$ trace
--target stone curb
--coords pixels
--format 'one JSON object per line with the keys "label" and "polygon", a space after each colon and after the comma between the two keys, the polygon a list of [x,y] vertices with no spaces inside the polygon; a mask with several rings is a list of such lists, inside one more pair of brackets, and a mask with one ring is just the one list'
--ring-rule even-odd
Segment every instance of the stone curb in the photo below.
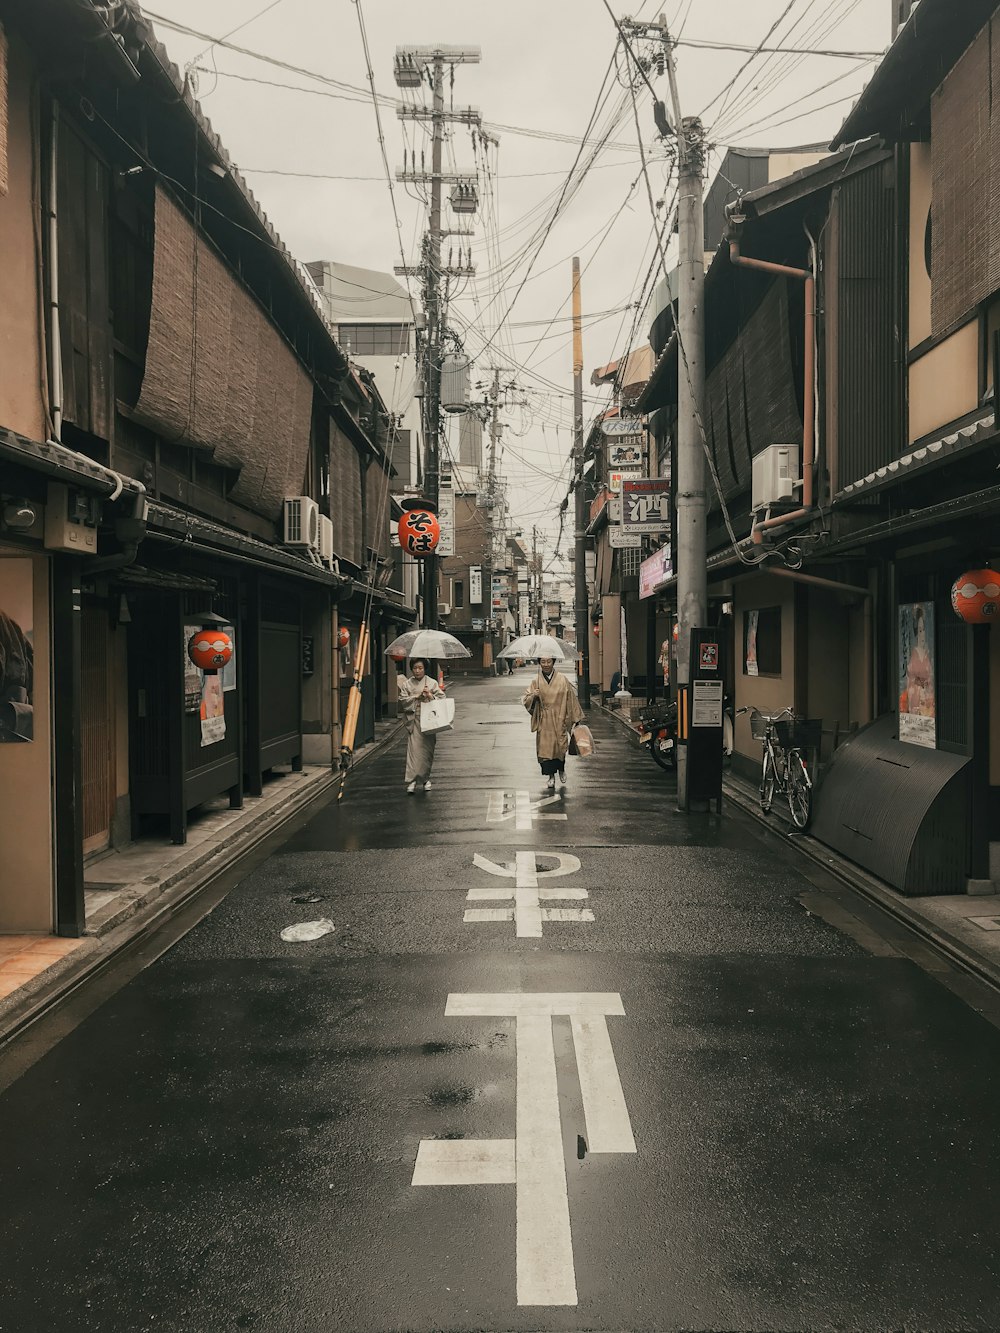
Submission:
{"label": "stone curb", "polygon": [[[265,812],[243,828],[200,850],[194,857],[153,886],[135,885],[136,898],[112,910],[104,921],[95,913],[96,931],[86,934],[77,948],[0,1001],[0,1048],[107,964],[138,937],[150,932],[161,919],[171,916],[217,877],[277,832],[287,822],[326,796],[339,780],[339,771],[332,770]],[[352,768],[364,763],[394,742],[403,728],[401,720],[355,758]]]}

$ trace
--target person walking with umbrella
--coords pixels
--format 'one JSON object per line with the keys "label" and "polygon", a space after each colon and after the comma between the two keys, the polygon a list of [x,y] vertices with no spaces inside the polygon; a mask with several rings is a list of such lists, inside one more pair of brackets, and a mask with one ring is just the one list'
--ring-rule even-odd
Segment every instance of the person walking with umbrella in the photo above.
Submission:
{"label": "person walking with umbrella", "polygon": [[584,717],[579,701],[566,676],[555,670],[555,660],[551,657],[540,657],[538,674],[522,697],[522,703],[531,716],[531,730],[536,736],[536,752],[542,773],[547,777],[547,787],[550,792],[555,790],[557,775],[562,786],[566,784],[565,761],[571,728]]}
{"label": "person walking with umbrella", "polygon": [[424,702],[444,697],[444,692],[437,683],[426,659],[411,658],[409,678],[399,678],[398,690],[408,735],[406,757],[405,780],[409,794],[418,790],[431,791],[430,777],[437,736],[422,732],[420,724],[420,711]]}

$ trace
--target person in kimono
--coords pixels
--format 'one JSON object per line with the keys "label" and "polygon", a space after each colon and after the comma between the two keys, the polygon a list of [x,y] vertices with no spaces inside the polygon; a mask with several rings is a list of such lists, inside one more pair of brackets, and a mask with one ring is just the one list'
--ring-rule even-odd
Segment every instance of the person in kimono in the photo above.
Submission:
{"label": "person in kimono", "polygon": [[409,794],[417,790],[430,791],[432,786],[430,777],[437,735],[422,733],[420,726],[420,710],[425,701],[444,697],[444,692],[437,683],[425,659],[415,657],[410,664],[410,677],[398,679],[398,691],[408,737],[406,755],[405,780]]}
{"label": "person in kimono", "polygon": [[522,703],[531,716],[531,730],[536,736],[536,753],[542,772],[547,778],[547,788],[550,793],[555,790],[557,775],[562,786],[566,784],[565,761],[569,740],[569,732],[576,723],[582,720],[583,714],[577,695],[566,676],[556,672],[554,659],[542,657],[537,675],[522,697]]}

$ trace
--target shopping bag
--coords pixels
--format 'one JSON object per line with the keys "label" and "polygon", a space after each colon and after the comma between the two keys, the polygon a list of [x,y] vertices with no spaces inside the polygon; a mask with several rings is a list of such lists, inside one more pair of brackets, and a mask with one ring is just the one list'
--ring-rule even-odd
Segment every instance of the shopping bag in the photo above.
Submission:
{"label": "shopping bag", "polygon": [[585,723],[579,723],[574,728],[570,735],[569,753],[581,757],[591,757],[595,751],[595,744],[593,735],[590,728]]}
{"label": "shopping bag", "polygon": [[432,734],[452,728],[455,711],[455,705],[454,700],[447,698],[441,698],[425,701],[421,705],[419,715],[421,732],[425,734]]}

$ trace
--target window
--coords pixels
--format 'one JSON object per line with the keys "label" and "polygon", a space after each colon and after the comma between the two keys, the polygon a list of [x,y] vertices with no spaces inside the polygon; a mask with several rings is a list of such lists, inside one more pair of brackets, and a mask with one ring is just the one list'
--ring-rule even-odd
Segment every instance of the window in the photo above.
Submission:
{"label": "window", "polygon": [[464,583],[460,580],[455,580],[453,586],[454,607],[461,610],[465,605],[465,594]]}
{"label": "window", "polygon": [[403,324],[364,324],[358,325],[340,324],[338,331],[338,342],[354,356],[396,356],[410,351],[410,326]]}
{"label": "window", "polygon": [[781,607],[771,607],[743,612],[743,674],[747,676],[781,676]]}

